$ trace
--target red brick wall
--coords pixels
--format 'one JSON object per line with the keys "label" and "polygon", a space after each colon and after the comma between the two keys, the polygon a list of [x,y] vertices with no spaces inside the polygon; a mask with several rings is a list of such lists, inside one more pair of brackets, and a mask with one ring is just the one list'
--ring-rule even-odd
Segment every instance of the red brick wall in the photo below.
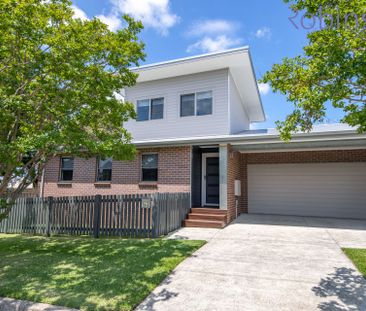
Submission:
{"label": "red brick wall", "polygon": [[[44,180],[44,196],[64,196],[93,195],[100,194],[104,195],[119,194],[131,194],[155,192],[190,192],[191,150],[190,146],[184,147],[139,149],[134,161],[113,161],[112,168],[112,182],[106,186],[95,185],[96,173],[96,158],[89,159],[77,158],[74,159],[74,166],[73,181],[68,184],[59,183],[60,158],[56,157],[50,160],[46,166]],[[148,186],[140,184],[141,176],[141,153],[158,153],[158,182],[156,186]]]}
{"label": "red brick wall", "polygon": [[228,151],[228,176],[227,185],[228,189],[227,196],[229,221],[235,218],[234,180],[238,178],[241,180],[242,188],[242,196],[239,200],[239,213],[247,213],[248,209],[248,197],[247,174],[247,164],[273,164],[296,163],[311,163],[334,162],[366,162],[366,149],[360,149],[358,150],[340,150],[318,151],[281,152],[265,153],[258,153],[242,154],[235,152]]}
{"label": "red brick wall", "polygon": [[[235,180],[243,180],[243,176],[241,168],[241,154],[238,152],[232,152],[231,147],[232,146],[228,146],[228,151],[227,160],[228,164],[227,171],[227,219],[229,223],[236,218],[236,208],[235,187]],[[243,196],[238,198],[238,214],[239,214],[243,204]]]}

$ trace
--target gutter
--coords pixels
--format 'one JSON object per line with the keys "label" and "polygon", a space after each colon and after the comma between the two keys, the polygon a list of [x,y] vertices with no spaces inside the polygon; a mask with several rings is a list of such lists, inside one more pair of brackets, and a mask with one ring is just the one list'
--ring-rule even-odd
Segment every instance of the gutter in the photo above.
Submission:
{"label": "gutter", "polygon": [[346,130],[344,131],[336,131],[313,133],[302,133],[293,135],[292,140],[288,143],[283,142],[277,134],[260,134],[230,135],[216,136],[194,137],[172,139],[156,140],[136,141],[132,142],[137,148],[148,147],[175,146],[180,146],[198,144],[202,145],[223,144],[229,143],[233,146],[256,144],[284,144],[289,147],[294,143],[307,142],[314,142],[335,141],[349,140],[362,141],[364,147],[366,147],[366,143],[364,141],[366,138],[366,134],[359,134],[353,130]]}

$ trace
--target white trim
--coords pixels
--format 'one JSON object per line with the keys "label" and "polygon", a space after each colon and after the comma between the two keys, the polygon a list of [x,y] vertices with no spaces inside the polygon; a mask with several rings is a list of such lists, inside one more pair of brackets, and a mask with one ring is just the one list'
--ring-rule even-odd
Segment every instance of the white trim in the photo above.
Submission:
{"label": "white trim", "polygon": [[[192,143],[197,144],[229,143],[233,145],[248,144],[265,144],[269,142],[274,144],[279,143],[283,143],[278,134],[266,133],[259,133],[249,132],[244,134],[219,135],[205,136],[196,136],[171,139],[157,139],[133,141],[132,143],[138,146],[148,146],[169,145],[188,144]],[[293,135],[292,140],[288,143],[290,147],[292,142],[304,142],[325,141],[360,140],[366,139],[366,134],[358,134],[356,130],[345,130],[341,131],[336,131],[301,133],[297,133]]]}
{"label": "white trim", "polygon": [[166,61],[149,64],[131,68],[130,70],[133,71],[140,72],[138,71],[152,69],[159,67],[165,67],[163,66],[179,63],[183,63],[188,61],[197,60],[208,57],[212,57],[224,55],[228,54],[232,54],[238,52],[249,51],[249,46],[245,46],[241,47],[230,49],[224,51],[208,53],[204,54],[198,55],[182,58]]}
{"label": "white trim", "polygon": [[227,182],[228,156],[228,148],[226,144],[223,144],[219,146],[219,160],[220,180],[220,206],[219,206],[221,210],[227,210]]}
{"label": "white trim", "polygon": [[219,159],[219,153],[203,153],[202,156],[202,165],[201,188],[202,186],[201,193],[201,205],[204,206],[219,206],[219,204],[210,204],[206,202],[206,191],[207,187],[206,170],[206,166],[207,158],[211,158],[218,157]]}

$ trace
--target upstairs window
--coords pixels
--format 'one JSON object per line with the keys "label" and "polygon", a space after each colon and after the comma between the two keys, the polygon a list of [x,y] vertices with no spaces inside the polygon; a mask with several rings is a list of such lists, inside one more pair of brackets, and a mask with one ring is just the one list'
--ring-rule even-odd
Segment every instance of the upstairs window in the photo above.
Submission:
{"label": "upstairs window", "polygon": [[60,179],[62,181],[72,181],[73,179],[73,172],[74,162],[74,158],[70,157],[62,157],[61,160]]}
{"label": "upstairs window", "polygon": [[112,180],[112,159],[110,158],[105,159],[101,158],[98,158],[97,161],[97,176],[96,180],[99,182],[107,182]]}
{"label": "upstairs window", "polygon": [[212,91],[208,91],[204,92],[200,92],[188,94],[181,95],[180,100],[180,117],[191,116],[197,116],[208,115],[212,114],[212,108],[213,102],[212,95]]}
{"label": "upstairs window", "polygon": [[186,95],[181,95],[181,107],[180,112],[181,110],[181,117],[190,116],[194,116],[195,114],[195,94],[184,94]]}
{"label": "upstairs window", "polygon": [[148,100],[138,100],[137,103],[137,121],[144,121],[149,120],[150,110],[150,101]]}
{"label": "upstairs window", "polygon": [[158,155],[156,154],[143,154],[142,157],[142,171],[141,180],[150,182],[157,181],[158,179]]}
{"label": "upstairs window", "polygon": [[196,114],[199,116],[202,115],[208,115],[212,114],[212,91],[207,91],[209,92],[200,92],[196,94],[197,100]]}
{"label": "upstairs window", "polygon": [[163,119],[164,109],[164,98],[155,98],[151,99],[137,100],[137,121],[145,121],[150,120]]}

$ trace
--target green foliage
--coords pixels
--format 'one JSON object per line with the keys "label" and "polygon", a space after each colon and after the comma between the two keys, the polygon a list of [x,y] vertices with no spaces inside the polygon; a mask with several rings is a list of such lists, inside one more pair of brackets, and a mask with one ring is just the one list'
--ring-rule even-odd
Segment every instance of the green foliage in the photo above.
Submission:
{"label": "green foliage", "polygon": [[345,253],[352,261],[358,269],[363,275],[366,279],[366,249],[360,249],[346,248],[342,250],[345,252]]}
{"label": "green foliage", "polygon": [[[366,0],[283,0],[290,4],[293,11],[307,12],[307,16],[315,16],[319,27],[319,9],[321,8],[323,19],[322,27],[308,34],[308,45],[304,47],[304,54],[293,58],[286,58],[279,64],[275,64],[270,71],[265,74],[261,82],[269,82],[274,90],[286,95],[288,101],[294,103],[294,111],[282,122],[277,123],[281,136],[285,140],[289,140],[292,133],[298,131],[310,131],[314,123],[323,120],[326,115],[326,104],[330,103],[336,108],[343,109],[344,117],[342,121],[358,128],[359,132],[366,132]],[[331,19],[325,14],[331,14],[335,22],[331,26]],[[337,15],[340,21],[337,26]],[[353,13],[357,14],[357,19]],[[345,20],[348,13],[349,17]]]}
{"label": "green foliage", "polygon": [[[131,136],[123,127],[124,122],[136,116],[132,103],[123,103],[114,95],[125,87],[135,85],[137,75],[128,69],[144,58],[143,44],[137,37],[143,25],[128,16],[124,17],[125,27],[117,32],[111,32],[106,25],[96,18],[89,20],[74,19],[70,0],[1,0],[0,6],[0,197],[8,196],[9,186],[19,177],[18,192],[35,180],[47,159],[61,151],[65,153],[88,156],[100,155],[121,160],[132,159],[135,150],[131,143]],[[14,199],[18,193],[14,192],[9,195]]]}
{"label": "green foliage", "polygon": [[0,235],[0,296],[47,303],[75,308],[83,310],[131,310],[135,307],[182,261],[205,243],[201,241],[175,240],[143,240],[101,239],[60,237],[56,238],[28,237],[16,235]]}

